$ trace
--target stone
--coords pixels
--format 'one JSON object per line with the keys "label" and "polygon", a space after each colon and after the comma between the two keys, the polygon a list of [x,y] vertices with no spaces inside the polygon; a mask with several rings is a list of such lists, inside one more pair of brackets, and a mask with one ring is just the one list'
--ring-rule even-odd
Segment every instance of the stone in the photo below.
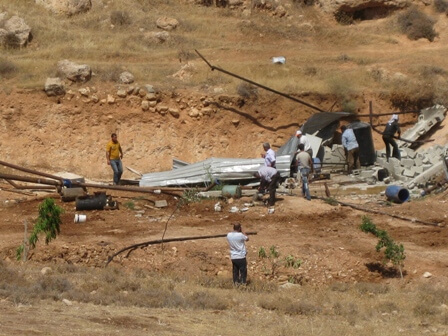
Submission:
{"label": "stone", "polygon": [[115,103],[115,99],[112,95],[108,94],[107,96],[107,100],[106,100],[108,104],[113,104]]}
{"label": "stone", "polygon": [[44,90],[48,97],[49,96],[58,96],[63,95],[65,94],[65,90],[64,83],[60,78],[56,77],[57,78],[47,78],[46,82],[45,83]]}
{"label": "stone", "polygon": [[117,96],[121,98],[125,98],[127,97],[127,93],[126,90],[121,89],[117,91]]}
{"label": "stone", "polygon": [[48,10],[56,14],[61,15],[65,15],[69,16],[85,12],[91,9],[92,5],[92,0],[35,0],[35,3],[44,7]]}
{"label": "stone", "polygon": [[157,19],[156,24],[157,27],[166,31],[171,31],[175,29],[176,29],[179,24],[179,23],[176,19],[167,17],[165,16],[166,17],[161,17]]}
{"label": "stone", "polygon": [[155,201],[155,207],[160,208],[167,207],[168,205],[167,201],[165,200],[159,200]]}
{"label": "stone", "polygon": [[142,100],[141,107],[144,112],[145,111],[149,110],[149,102],[145,100],[143,102]]}
{"label": "stone", "polygon": [[130,84],[134,82],[134,75],[127,71],[123,72],[119,75],[119,83],[126,84]]}
{"label": "stone", "polygon": [[86,82],[91,79],[92,72],[90,66],[86,65],[79,65],[75,63],[68,60],[59,61],[57,65],[58,71],[60,73],[66,78],[74,82]]}
{"label": "stone", "polygon": [[180,116],[180,114],[178,110],[176,109],[171,108],[168,110],[171,115],[176,118],[179,118]]}
{"label": "stone", "polygon": [[70,300],[66,299],[63,299],[62,301],[65,305],[70,306],[74,305],[73,304]]}
{"label": "stone", "polygon": [[40,272],[41,272],[42,276],[43,275],[51,274],[52,272],[52,268],[50,267],[46,267],[42,268]]}
{"label": "stone", "polygon": [[81,88],[77,91],[82,95],[80,96],[88,97],[90,93],[90,89],[88,88]]}
{"label": "stone", "polygon": [[[31,28],[27,25],[23,19],[17,16],[13,16],[4,23],[4,29],[6,32],[6,34],[14,34],[17,41],[17,46],[22,47],[26,46],[32,39]],[[2,39],[0,36],[0,43]]]}
{"label": "stone", "polygon": [[169,40],[171,36],[169,32],[165,31],[161,32],[148,32],[143,35],[143,40],[147,42],[149,44],[162,44]]}

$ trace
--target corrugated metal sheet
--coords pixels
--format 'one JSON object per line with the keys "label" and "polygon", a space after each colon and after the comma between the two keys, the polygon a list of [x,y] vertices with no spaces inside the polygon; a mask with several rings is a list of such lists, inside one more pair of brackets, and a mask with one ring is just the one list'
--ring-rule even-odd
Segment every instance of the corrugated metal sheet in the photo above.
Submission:
{"label": "corrugated metal sheet", "polygon": [[[209,183],[214,180],[225,181],[254,180],[253,174],[264,164],[264,159],[246,159],[224,158],[211,158],[206,160],[185,166],[169,171],[144,174],[139,184],[141,187],[158,186],[185,186]],[[288,177],[290,173],[290,155],[277,156],[276,165],[277,169],[283,177]]]}

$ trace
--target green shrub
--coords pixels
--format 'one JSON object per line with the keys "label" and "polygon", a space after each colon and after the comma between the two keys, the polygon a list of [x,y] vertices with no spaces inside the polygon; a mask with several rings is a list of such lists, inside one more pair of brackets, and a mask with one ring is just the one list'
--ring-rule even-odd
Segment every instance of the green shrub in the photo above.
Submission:
{"label": "green shrub", "polygon": [[[35,248],[37,242],[40,234],[45,234],[45,244],[48,244],[51,240],[55,239],[60,232],[60,225],[62,222],[60,215],[65,211],[61,207],[57,206],[52,198],[46,198],[43,202],[39,204],[39,214],[36,222],[33,228],[33,230],[28,240],[28,243],[31,248]],[[16,253],[17,260],[20,260],[25,249],[27,247],[23,244],[17,248]]]}
{"label": "green shrub", "polygon": [[425,14],[421,12],[415,7],[411,7],[403,13],[398,17],[398,24],[400,29],[402,33],[406,34],[407,37],[412,40],[417,40],[421,38],[425,38],[432,42],[434,38],[438,36],[434,29],[435,20]]}
{"label": "green shrub", "polygon": [[384,261],[391,261],[394,265],[398,267],[401,277],[403,278],[402,268],[403,266],[403,262],[406,258],[404,250],[404,246],[401,244],[396,244],[393,239],[389,237],[388,233],[384,230],[377,229],[376,225],[371,221],[369,217],[363,215],[361,223],[360,228],[363,232],[370,233],[376,236],[379,240],[376,246],[376,250],[377,252],[384,248],[385,248],[384,253]]}
{"label": "green shrub", "polygon": [[133,201],[130,201],[123,203],[123,206],[131,210],[134,210],[135,208],[135,203]]}

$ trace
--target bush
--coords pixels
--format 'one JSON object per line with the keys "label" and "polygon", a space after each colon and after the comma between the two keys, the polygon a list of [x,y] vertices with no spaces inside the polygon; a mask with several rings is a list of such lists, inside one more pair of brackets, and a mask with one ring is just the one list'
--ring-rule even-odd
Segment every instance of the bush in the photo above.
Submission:
{"label": "bush", "polygon": [[439,13],[447,13],[448,15],[448,1],[446,0],[434,0],[434,6],[435,10]]}
{"label": "bush", "polygon": [[6,49],[16,49],[20,48],[20,40],[17,35],[11,32],[5,35],[3,42],[3,47]]}
{"label": "bush", "polygon": [[438,35],[435,31],[433,27],[435,23],[434,19],[421,12],[415,7],[411,7],[403,13],[398,17],[398,24],[400,29],[402,33],[406,34],[407,37],[412,40],[417,40],[421,38],[425,38],[432,42]]}
{"label": "bush", "polygon": [[17,68],[14,63],[11,62],[6,59],[1,59],[0,57],[0,78],[7,78],[12,77],[12,76],[16,71],[17,73]]}
{"label": "bush", "polygon": [[407,82],[408,83],[404,83],[399,80],[391,90],[389,97],[391,103],[394,108],[404,111],[405,110],[417,110],[428,107],[433,105],[436,98],[435,93],[434,87],[432,85],[423,83],[415,84]]}
{"label": "bush", "polygon": [[131,20],[129,15],[127,12],[119,11],[113,11],[110,16],[111,23],[116,26],[126,26],[131,24]]}
{"label": "bush", "polygon": [[238,86],[237,91],[240,96],[246,99],[252,98],[256,99],[258,96],[258,91],[257,87],[245,82],[243,82]]}

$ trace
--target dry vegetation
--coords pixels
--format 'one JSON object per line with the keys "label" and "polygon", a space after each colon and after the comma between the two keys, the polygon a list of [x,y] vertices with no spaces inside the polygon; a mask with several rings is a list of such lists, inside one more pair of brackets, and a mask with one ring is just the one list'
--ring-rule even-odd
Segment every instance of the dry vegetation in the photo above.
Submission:
{"label": "dry vegetation", "polygon": [[[391,96],[394,103],[398,98],[406,102],[394,106],[422,105],[428,103],[445,103],[446,76],[420,76],[419,69],[429,64],[443,72],[447,70],[445,34],[446,3],[442,0],[427,8],[411,8],[377,20],[354,21],[349,25],[338,24],[333,16],[324,14],[312,3],[293,1],[287,7],[290,18],[278,18],[254,6],[251,15],[245,17],[241,10],[210,6],[190,5],[176,1],[109,1],[106,6],[96,5],[88,13],[67,18],[48,14],[46,10],[38,6],[30,6],[24,2],[11,3],[1,0],[0,5],[3,10],[20,15],[32,28],[34,38],[29,47],[22,49],[4,48],[0,66],[0,75],[4,80],[2,86],[16,85],[41,89],[46,77],[55,75],[55,65],[61,58],[91,65],[95,73],[91,86],[103,81],[115,81],[118,71],[131,70],[139,83],[147,82],[157,85],[160,89],[173,87],[206,90],[220,87],[233,94],[238,93],[240,81],[216,72],[210,72],[193,50],[200,50],[213,64],[279,90],[289,93],[318,92],[322,94],[334,94],[349,111],[357,111],[351,96],[367,91],[382,97]],[[158,30],[155,23],[160,16],[175,17],[181,24],[164,43],[152,43],[144,37],[145,33]],[[172,77],[186,62],[193,64],[192,77],[187,80],[180,80]],[[270,62],[271,56],[286,56],[286,65],[274,67]],[[422,47],[408,48],[413,42]]]}
{"label": "dry vegetation", "polygon": [[[213,322],[217,325],[209,325],[209,334],[219,333],[225,335],[231,334],[233,330],[244,330],[244,325],[250,324],[251,328],[244,332],[249,335],[356,335],[361,329],[365,335],[414,335],[445,330],[448,323],[448,311],[446,305],[448,294],[447,289],[430,286],[423,286],[416,288],[369,283],[348,284],[336,282],[326,288],[317,288],[310,286],[298,286],[294,288],[282,289],[268,283],[253,282],[245,288],[233,289],[227,280],[203,277],[189,279],[179,278],[174,274],[159,275],[146,270],[138,269],[124,273],[122,268],[94,269],[71,265],[60,265],[44,276],[36,266],[28,264],[26,268],[0,264],[0,295],[17,307],[41,305],[41,313],[46,314],[45,306],[52,307],[65,299],[87,309],[90,304],[96,305],[98,310],[108,306],[125,308],[133,307],[136,316],[143,316],[153,309],[160,309],[157,314],[161,321],[177,320],[166,315],[167,311],[176,311],[196,315],[196,323],[207,323],[207,318],[199,314],[214,315]],[[187,335],[204,335],[208,333],[195,329],[195,322],[181,325]],[[130,324],[130,328],[137,334],[151,325]],[[242,326],[235,326],[230,321],[235,317]],[[94,321],[95,315],[89,318]]]}
{"label": "dry vegetation", "polygon": [[[183,4],[176,0],[150,0],[109,1],[106,6],[95,7],[88,13],[68,18],[52,15],[42,8],[23,1],[0,0],[0,10],[21,16],[32,27],[34,39],[27,48],[15,49],[13,40],[1,49],[0,66],[0,90],[7,92],[14,87],[42,89],[45,78],[56,75],[56,62],[66,59],[91,66],[95,74],[89,86],[101,85],[104,81],[114,83],[122,70],[133,72],[138,83],[152,83],[160,89],[184,88],[205,92],[218,88],[247,99],[257,99],[260,90],[216,71],[211,72],[195,53],[196,48],[215,65],[273,88],[291,94],[315,93],[335,97],[344,111],[358,112],[356,100],[365,93],[389,100],[394,108],[409,109],[440,103],[447,105],[448,73],[446,25],[447,2],[439,0],[424,10],[426,16],[417,16],[420,29],[408,31],[416,11],[398,13],[376,20],[340,24],[331,16],[322,14],[310,1],[292,1],[288,11],[292,18],[277,18],[255,8],[247,18],[238,10]],[[133,335],[161,334],[208,335],[212,334],[283,335],[406,335],[441,334],[448,329],[448,290],[436,286],[409,287],[405,284],[351,283],[336,282],[329,286],[316,288],[312,284],[300,285],[300,279],[290,279],[291,288],[283,289],[267,281],[253,280],[246,288],[233,288],[229,280],[217,277],[186,277],[175,272],[155,273],[143,269],[125,270],[121,268],[90,268],[68,264],[53,267],[52,273],[41,275],[41,266],[30,263],[19,265],[0,263],[0,307],[3,311],[15,311],[19,317],[23,307],[39,307],[40,313],[52,317],[55,325],[65,323],[64,318],[53,312],[61,312],[60,301],[64,299],[76,302],[81,310],[89,308],[88,329],[104,325],[103,335],[118,330],[126,332],[131,328]],[[153,44],[144,39],[144,33],[157,30],[155,20],[161,16],[175,17],[181,23],[164,44]],[[101,315],[106,306],[120,309],[133,308],[127,316],[157,315],[156,322],[134,323],[132,319],[125,323],[114,315],[108,319]],[[171,77],[186,63],[193,64],[192,77],[186,81]],[[273,65],[269,59],[274,56],[286,56],[286,65]],[[72,334],[72,329],[47,332],[60,335]],[[164,323],[171,324],[167,330],[158,329]],[[275,266],[266,260],[267,271]]]}

